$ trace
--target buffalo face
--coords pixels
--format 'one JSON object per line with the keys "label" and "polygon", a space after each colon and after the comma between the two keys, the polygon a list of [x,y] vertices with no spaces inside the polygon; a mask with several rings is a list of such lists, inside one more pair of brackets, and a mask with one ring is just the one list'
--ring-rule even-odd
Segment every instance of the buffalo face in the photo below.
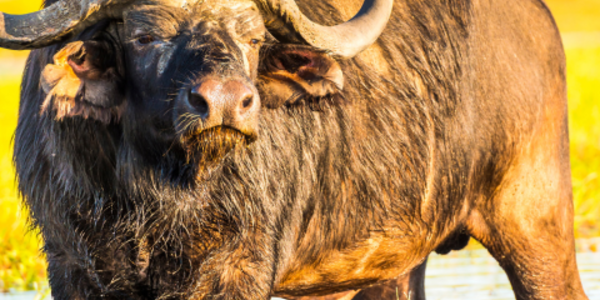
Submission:
{"label": "buffalo face", "polygon": [[53,113],[56,120],[71,117],[83,117],[105,123],[116,123],[120,125],[127,145],[140,155],[142,161],[155,165],[176,164],[177,168],[190,169],[194,178],[209,167],[218,165],[222,158],[234,149],[245,151],[246,147],[260,137],[259,124],[261,109],[274,109],[309,104],[313,109],[326,99],[340,101],[343,78],[340,66],[327,52],[313,47],[279,43],[268,33],[261,13],[253,2],[213,1],[189,9],[164,5],[137,6],[123,15],[123,22],[111,23],[94,34],[91,39],[70,43],[55,56],[55,63],[47,66],[43,74],[43,86],[48,96],[42,108],[42,113]]}
{"label": "buffalo face", "polygon": [[131,136],[140,138],[134,143],[141,153],[147,149],[156,149],[156,153],[150,153],[151,158],[169,152],[182,153],[180,159],[187,163],[200,164],[202,168],[206,163],[217,161],[237,146],[242,146],[255,140],[259,133],[260,96],[255,86],[257,75],[260,47],[265,41],[266,30],[261,15],[252,3],[236,3],[229,6],[222,4],[199,7],[191,12],[181,8],[160,6],[149,6],[136,9],[125,16],[123,45],[126,68],[128,113],[123,121],[132,132],[140,133]]}

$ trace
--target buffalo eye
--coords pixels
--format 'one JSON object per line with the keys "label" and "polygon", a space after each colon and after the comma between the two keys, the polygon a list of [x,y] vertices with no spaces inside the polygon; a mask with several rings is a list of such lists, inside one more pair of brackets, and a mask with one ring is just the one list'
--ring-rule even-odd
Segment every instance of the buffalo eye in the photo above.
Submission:
{"label": "buffalo eye", "polygon": [[254,47],[255,47],[261,44],[262,41],[259,39],[251,39],[250,41],[250,45]]}
{"label": "buffalo eye", "polygon": [[157,39],[153,36],[148,34],[146,35],[144,35],[137,37],[137,42],[141,45],[146,45],[151,43],[155,41]]}

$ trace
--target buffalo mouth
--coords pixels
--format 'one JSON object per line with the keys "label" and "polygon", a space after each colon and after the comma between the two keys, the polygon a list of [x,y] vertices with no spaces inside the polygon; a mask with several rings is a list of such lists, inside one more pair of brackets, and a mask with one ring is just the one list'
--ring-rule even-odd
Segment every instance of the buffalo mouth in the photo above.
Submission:
{"label": "buffalo mouth", "polygon": [[183,138],[183,145],[185,150],[188,163],[193,163],[198,165],[201,169],[215,163],[219,162],[229,153],[235,149],[245,149],[248,144],[254,139],[235,129],[229,127],[220,126],[204,130],[198,133],[192,133],[186,134]]}

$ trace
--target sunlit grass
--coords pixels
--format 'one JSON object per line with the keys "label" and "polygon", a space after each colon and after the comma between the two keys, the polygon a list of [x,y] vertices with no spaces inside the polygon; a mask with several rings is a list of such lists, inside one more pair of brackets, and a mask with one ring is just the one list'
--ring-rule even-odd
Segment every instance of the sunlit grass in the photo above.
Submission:
{"label": "sunlit grass", "polygon": [[23,14],[35,11],[39,9],[42,5],[42,1],[38,0],[0,0],[0,5],[1,11],[6,13],[13,14]]}
{"label": "sunlit grass", "polygon": [[569,101],[569,107],[572,173],[574,192],[576,237],[600,236],[600,92],[600,48],[593,49],[571,49],[567,50]]}
{"label": "sunlit grass", "polygon": [[552,11],[561,32],[579,32],[600,31],[600,0],[545,0]]}
{"label": "sunlit grass", "polygon": [[19,85],[18,79],[8,79],[0,77],[0,93],[3,97],[0,107],[0,150],[0,195],[0,291],[22,291],[43,288],[46,284],[46,263],[40,251],[41,244],[35,232],[28,230],[26,210],[21,209],[20,200],[15,188],[14,173],[11,161],[11,140],[17,120]]}

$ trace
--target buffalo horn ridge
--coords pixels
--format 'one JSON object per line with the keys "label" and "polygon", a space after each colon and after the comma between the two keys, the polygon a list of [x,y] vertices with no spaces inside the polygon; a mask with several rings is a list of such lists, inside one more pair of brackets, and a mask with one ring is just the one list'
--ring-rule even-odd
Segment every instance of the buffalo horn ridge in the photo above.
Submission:
{"label": "buffalo horn ridge", "polygon": [[[285,40],[303,43],[322,49],[327,50],[343,58],[351,58],[359,53],[375,42],[384,29],[391,15],[393,0],[366,0],[357,14],[350,21],[334,26],[324,26],[313,22],[300,12],[299,8],[294,0],[254,0],[264,12],[267,26],[277,37]],[[61,0],[38,12],[22,15],[13,15],[0,13],[0,47],[18,50],[39,48],[51,45],[59,41],[69,34],[76,34],[95,22],[107,17],[119,18],[124,8],[135,0],[100,0],[76,1]]]}
{"label": "buffalo horn ridge", "polygon": [[306,43],[312,46],[329,51],[344,58],[350,58],[356,55],[374,43],[382,33],[390,18],[394,0],[365,0],[360,10],[350,21],[334,26],[323,26],[312,21],[303,14],[294,0],[255,0],[265,12],[267,27],[279,38]]}
{"label": "buffalo horn ridge", "polygon": [[76,34],[83,30],[87,27],[104,18],[113,16],[118,17],[123,8],[134,1],[130,0],[101,0],[73,1],[63,0],[57,2],[42,10],[33,13],[22,15],[13,15],[0,13],[0,47],[17,50],[32,49],[40,48],[51,45],[59,41],[69,34]]}

